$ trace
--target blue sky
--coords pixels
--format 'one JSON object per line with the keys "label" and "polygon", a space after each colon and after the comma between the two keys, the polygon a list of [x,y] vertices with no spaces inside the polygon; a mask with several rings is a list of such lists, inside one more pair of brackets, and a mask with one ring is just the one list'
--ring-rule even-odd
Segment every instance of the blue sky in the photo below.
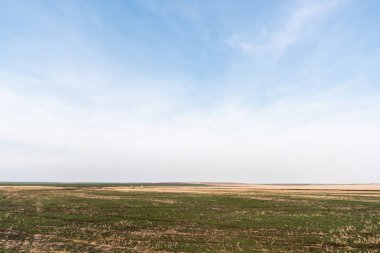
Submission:
{"label": "blue sky", "polygon": [[380,182],[380,2],[375,0],[255,1],[89,1],[24,1],[0,0],[0,181],[229,181],[263,183],[359,183]]}

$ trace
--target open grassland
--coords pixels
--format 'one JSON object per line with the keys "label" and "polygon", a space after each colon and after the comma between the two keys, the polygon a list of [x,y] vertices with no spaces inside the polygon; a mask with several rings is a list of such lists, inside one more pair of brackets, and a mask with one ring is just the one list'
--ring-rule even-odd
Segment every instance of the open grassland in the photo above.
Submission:
{"label": "open grassland", "polygon": [[359,186],[303,185],[235,185],[231,184],[193,185],[174,184],[156,185],[43,185],[12,186],[8,184],[0,187],[0,252],[380,252],[380,187],[376,185]]}

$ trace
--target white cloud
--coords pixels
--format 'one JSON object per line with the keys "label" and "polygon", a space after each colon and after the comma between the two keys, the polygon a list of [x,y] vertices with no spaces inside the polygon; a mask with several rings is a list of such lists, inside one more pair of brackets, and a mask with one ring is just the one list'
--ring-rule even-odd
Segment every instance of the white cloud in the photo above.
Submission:
{"label": "white cloud", "polygon": [[[379,120],[372,117],[378,109],[375,102],[363,105],[362,99],[350,100],[352,108],[336,113],[326,113],[336,110],[335,104],[343,104],[348,101],[340,101],[339,92],[327,96],[283,100],[262,108],[256,108],[233,102],[222,102],[215,106],[198,110],[176,112],[167,117],[151,118],[156,114],[166,109],[168,105],[152,98],[151,102],[157,107],[155,111],[139,110],[147,101],[140,101],[127,111],[104,107],[104,102],[100,104],[91,104],[91,113],[64,100],[21,93],[15,90],[2,88],[0,92],[0,113],[2,117],[0,127],[0,166],[3,170],[3,180],[21,180],[20,173],[30,180],[52,180],[75,181],[87,180],[104,181],[204,181],[210,180],[260,182],[332,182],[368,182],[379,176],[377,168],[380,162],[377,154],[380,150]],[[321,119],[311,119],[310,114],[322,114]],[[168,107],[177,107],[175,103]]]}

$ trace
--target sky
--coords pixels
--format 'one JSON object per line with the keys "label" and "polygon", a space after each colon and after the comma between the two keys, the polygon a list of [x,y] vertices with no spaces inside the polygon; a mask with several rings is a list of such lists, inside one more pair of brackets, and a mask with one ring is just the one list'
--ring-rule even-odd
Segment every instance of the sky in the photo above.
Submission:
{"label": "sky", "polygon": [[196,182],[299,183],[380,183],[380,0],[335,0],[201,1],[167,0],[163,1],[49,0],[0,0],[0,181],[119,182],[164,182],[173,181]]}

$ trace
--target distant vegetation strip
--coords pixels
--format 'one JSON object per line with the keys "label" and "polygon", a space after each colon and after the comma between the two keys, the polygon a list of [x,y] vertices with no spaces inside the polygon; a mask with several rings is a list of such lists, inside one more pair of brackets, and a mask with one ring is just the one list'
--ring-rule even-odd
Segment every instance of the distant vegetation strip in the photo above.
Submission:
{"label": "distant vegetation strip", "polygon": [[176,182],[154,183],[123,183],[101,182],[80,182],[76,183],[48,182],[0,182],[0,186],[46,186],[69,187],[113,187],[122,186],[126,187],[133,186],[143,186],[147,187],[152,186],[171,186],[175,187],[182,186],[190,186],[194,187],[199,186],[207,186],[207,184],[195,183],[184,183]]}

